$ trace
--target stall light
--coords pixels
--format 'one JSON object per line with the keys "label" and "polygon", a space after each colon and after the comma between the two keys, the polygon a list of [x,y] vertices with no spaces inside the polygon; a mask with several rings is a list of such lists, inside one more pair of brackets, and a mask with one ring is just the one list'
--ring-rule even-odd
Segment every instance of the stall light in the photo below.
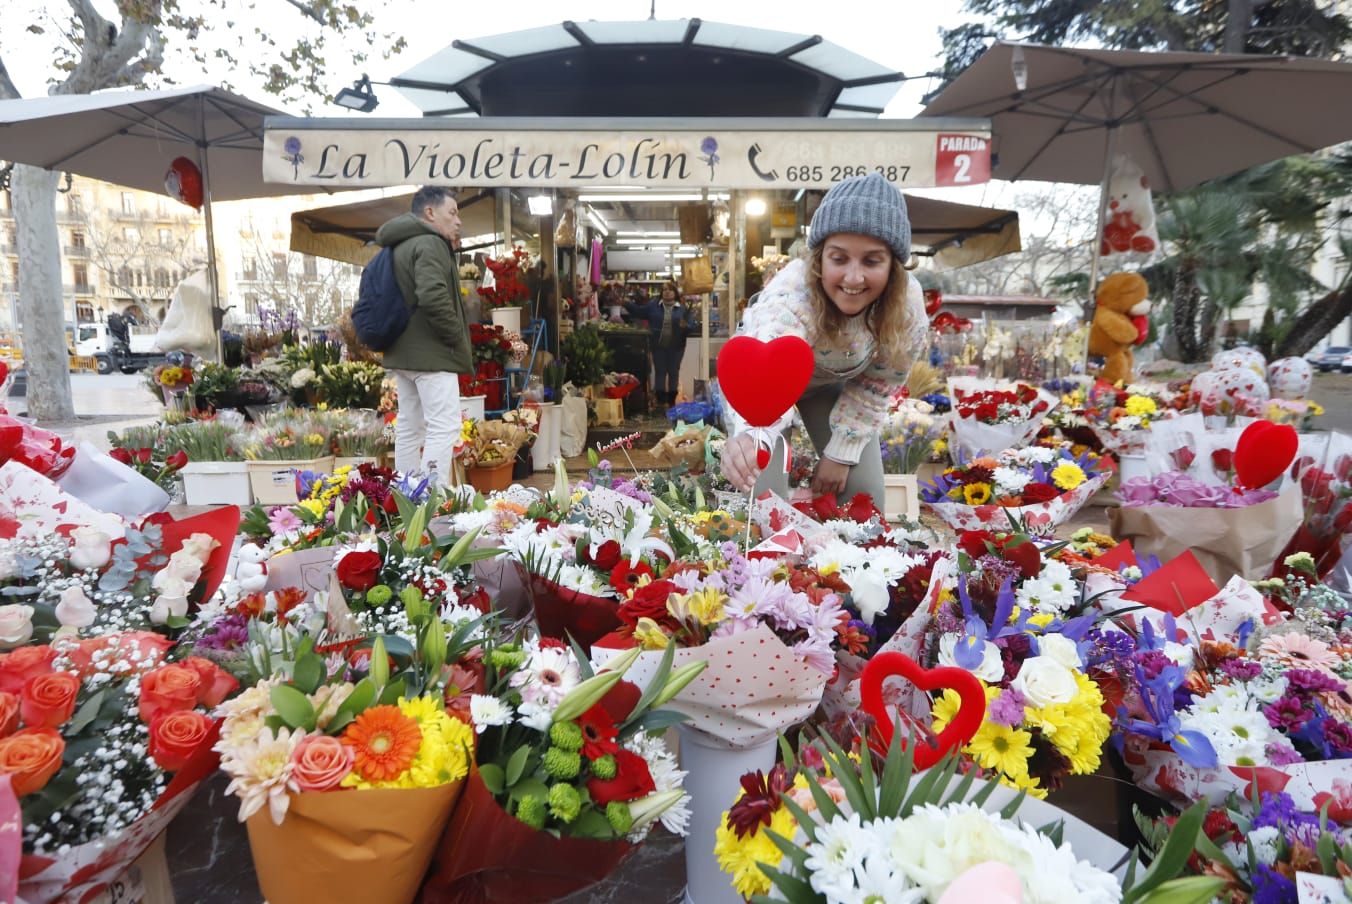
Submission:
{"label": "stall light", "polygon": [[693,252],[678,252],[673,255],[676,259],[691,259],[701,256],[697,253]]}
{"label": "stall light", "polygon": [[592,210],[588,209],[588,217],[594,227],[601,233],[603,237],[607,237],[611,234],[604,221]]}
{"label": "stall light", "polygon": [[679,231],[618,231],[614,234],[618,236],[649,237],[664,238],[681,236]]}
{"label": "stall light", "polygon": [[355,81],[352,88],[342,88],[335,97],[333,102],[337,105],[353,111],[367,113],[373,111],[378,105],[378,100],[373,91],[372,84],[367,75],[363,74],[361,78]]}
{"label": "stall light", "polygon": [[553,212],[553,202],[552,197],[545,195],[540,195],[536,196],[531,196],[527,199],[529,211],[532,216],[551,216]]}
{"label": "stall light", "polygon": [[[701,201],[706,199],[703,195],[696,193],[673,193],[643,192],[641,193],[592,194],[582,194],[577,197],[579,201],[592,203],[603,202],[650,202],[655,203],[685,201]],[[730,195],[725,192],[709,194],[707,200],[728,200]]]}
{"label": "stall light", "polygon": [[637,238],[616,238],[613,243],[621,245],[651,245],[674,246],[679,244],[679,239],[659,239]]}
{"label": "stall light", "polygon": [[752,197],[747,200],[744,206],[744,210],[747,215],[751,217],[759,217],[764,215],[768,209],[766,203],[762,198]]}

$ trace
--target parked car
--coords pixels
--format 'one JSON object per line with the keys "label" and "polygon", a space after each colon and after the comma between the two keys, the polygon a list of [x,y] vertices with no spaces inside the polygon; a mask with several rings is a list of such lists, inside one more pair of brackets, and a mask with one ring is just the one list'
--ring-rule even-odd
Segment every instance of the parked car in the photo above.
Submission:
{"label": "parked car", "polygon": [[1352,353],[1352,347],[1342,346],[1330,346],[1322,351],[1311,355],[1309,359],[1310,363],[1320,372],[1327,372],[1341,369],[1345,369],[1345,357]]}
{"label": "parked car", "polygon": [[1340,371],[1343,373],[1352,373],[1352,349],[1349,349],[1348,354],[1344,355],[1340,363]]}

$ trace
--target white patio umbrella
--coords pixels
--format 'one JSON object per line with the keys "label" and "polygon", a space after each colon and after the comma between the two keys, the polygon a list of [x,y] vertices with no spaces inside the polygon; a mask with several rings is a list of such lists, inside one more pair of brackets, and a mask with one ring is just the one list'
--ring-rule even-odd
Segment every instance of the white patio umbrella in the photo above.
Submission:
{"label": "white patio umbrella", "polygon": [[[995,44],[929,104],[921,116],[983,116],[993,120],[992,177],[1012,181],[1023,179],[1101,185],[1098,232],[1102,234],[1109,164],[1114,153],[1127,153],[1142,169],[1154,188],[1170,193],[1290,155],[1312,152],[1352,139],[1352,64],[1278,56],[1080,49],[1003,42]],[[1097,239],[1091,272],[1091,293],[1098,277]]]}
{"label": "white patio umbrella", "polygon": [[165,175],[172,161],[181,155],[195,161],[202,174],[209,279],[218,330],[221,317],[211,202],[297,193],[288,186],[262,181],[263,122],[268,115],[283,115],[281,111],[217,87],[206,85],[155,91],[123,90],[0,101],[0,159],[81,175],[150,192],[165,193]]}

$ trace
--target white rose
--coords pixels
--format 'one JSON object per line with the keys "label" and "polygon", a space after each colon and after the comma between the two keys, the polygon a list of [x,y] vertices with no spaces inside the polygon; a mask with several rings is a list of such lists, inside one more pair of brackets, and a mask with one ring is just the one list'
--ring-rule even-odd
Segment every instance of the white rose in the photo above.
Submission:
{"label": "white rose", "polygon": [[1054,704],[1068,703],[1076,697],[1079,690],[1072,670],[1048,656],[1037,656],[1024,661],[1011,686],[1022,693],[1030,705],[1038,708]]}
{"label": "white rose", "polygon": [[183,617],[187,615],[189,605],[186,596],[169,596],[161,594],[153,603],[149,615],[150,620],[154,625],[166,624],[170,617]]}
{"label": "white rose", "polygon": [[29,641],[33,634],[32,617],[35,609],[30,605],[9,604],[0,606],[0,649],[11,649],[23,645]]}
{"label": "white rose", "polygon": [[1060,634],[1052,634],[1038,638],[1040,656],[1049,657],[1069,669],[1080,669],[1083,665],[1076,643]]}
{"label": "white rose", "polygon": [[69,560],[72,566],[78,569],[94,569],[101,568],[108,563],[111,557],[111,535],[91,527],[82,527],[74,530],[71,535],[72,545],[69,555]]}
{"label": "white rose", "polygon": [[861,619],[868,624],[872,624],[877,614],[886,610],[890,602],[890,598],[886,580],[882,573],[873,569],[862,569],[850,574],[851,597],[860,614]]}
{"label": "white rose", "polygon": [[68,588],[61,593],[60,601],[55,608],[55,614],[62,627],[88,627],[94,623],[96,615],[96,609],[93,603],[85,593],[83,587],[76,585]]}
{"label": "white rose", "polygon": [[[988,683],[998,682],[1004,675],[1004,666],[999,647],[989,641],[984,641],[981,661],[977,668],[969,670],[978,678]],[[960,635],[946,634],[940,640],[937,660],[939,665],[951,667],[959,667],[954,657],[955,648]]]}
{"label": "white rose", "polygon": [[175,555],[181,555],[190,556],[201,563],[205,563],[212,551],[220,545],[218,541],[209,534],[199,532],[191,535],[182,545],[180,549]]}

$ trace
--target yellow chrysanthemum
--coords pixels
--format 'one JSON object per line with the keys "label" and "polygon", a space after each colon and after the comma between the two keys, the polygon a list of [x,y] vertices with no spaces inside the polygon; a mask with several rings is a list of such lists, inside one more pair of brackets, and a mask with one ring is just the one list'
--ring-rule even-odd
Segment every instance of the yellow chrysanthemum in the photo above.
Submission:
{"label": "yellow chrysanthemum", "polygon": [[316,516],[322,516],[326,510],[326,505],[322,500],[316,499],[305,499],[298,502],[299,507]]}
{"label": "yellow chrysanthemum", "polygon": [[1144,417],[1157,413],[1158,409],[1156,402],[1148,396],[1133,395],[1126,400],[1125,409],[1129,416]]}
{"label": "yellow chrysanthemum", "polygon": [[1082,467],[1072,462],[1066,461],[1060,464],[1053,470],[1051,475],[1053,484],[1063,490],[1071,490],[1077,487],[1087,479]]}
{"label": "yellow chrysanthemum", "polygon": [[986,720],[966,748],[982,767],[1013,777],[1025,776],[1028,772],[1028,760],[1034,752],[1031,746],[1032,735],[1027,731]]}
{"label": "yellow chrysanthemum", "polygon": [[[727,826],[728,811],[724,811],[720,819],[716,834],[714,852],[721,870],[732,875],[731,881],[735,891],[744,898],[766,894],[771,891],[771,880],[761,869],[762,865],[777,867],[784,856],[761,825],[755,833],[738,838],[735,831]],[[786,807],[781,806],[772,816],[770,830],[786,838],[792,838],[798,826]]]}
{"label": "yellow chrysanthemum", "polygon": [[990,484],[982,482],[965,485],[962,489],[964,502],[969,505],[982,505],[988,502],[991,497],[991,488]]}

